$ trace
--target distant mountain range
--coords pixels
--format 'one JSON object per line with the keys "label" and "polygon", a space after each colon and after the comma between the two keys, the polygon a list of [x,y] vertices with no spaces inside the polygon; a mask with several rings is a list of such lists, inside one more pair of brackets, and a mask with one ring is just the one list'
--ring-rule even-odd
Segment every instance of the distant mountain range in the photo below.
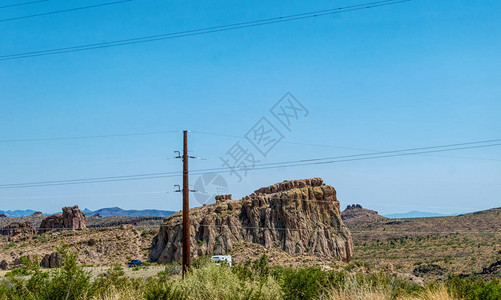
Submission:
{"label": "distant mountain range", "polygon": [[454,214],[444,214],[427,212],[415,211],[409,211],[411,212],[401,213],[385,214],[384,217],[395,219],[402,218],[414,218],[433,217],[454,216],[459,215],[458,213]]}
{"label": "distant mountain range", "polygon": [[[0,214],[2,214],[10,218],[15,218],[28,216],[33,214],[37,211],[26,209],[28,210],[8,210],[6,211],[0,210]],[[48,215],[50,215],[49,213]]]}
{"label": "distant mountain range", "polygon": [[[113,207],[109,208],[104,208],[93,211],[86,209],[83,210],[84,214],[88,216],[96,215],[98,214],[103,217],[118,216],[141,217],[150,216],[163,217],[167,217],[177,212],[175,211],[170,211],[150,209],[142,210],[125,210],[118,207]],[[6,216],[10,218],[16,218],[23,217],[31,215],[37,211],[32,210],[28,209],[26,210],[10,210],[4,211],[0,210],[0,214],[4,214]],[[44,215],[52,215],[56,213],[44,213]],[[57,212],[58,213],[62,212]]]}
{"label": "distant mountain range", "polygon": [[150,209],[140,210],[125,210],[118,207],[112,207],[110,208],[105,208],[99,209],[95,211],[92,211],[86,208],[83,211],[85,215],[90,216],[99,214],[102,217],[118,216],[139,217],[151,216],[160,217],[167,217],[177,212],[175,211],[170,211]]}

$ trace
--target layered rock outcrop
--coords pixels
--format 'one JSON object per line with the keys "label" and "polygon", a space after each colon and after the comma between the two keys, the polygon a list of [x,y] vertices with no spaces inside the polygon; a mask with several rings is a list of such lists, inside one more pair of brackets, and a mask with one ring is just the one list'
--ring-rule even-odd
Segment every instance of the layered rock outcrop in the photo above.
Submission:
{"label": "layered rock outcrop", "polygon": [[57,229],[67,229],[78,230],[86,228],[86,217],[84,213],[79,210],[78,206],[74,206],[72,207],[63,207],[62,211],[63,211],[62,215],[58,214],[49,216],[42,220],[40,227],[38,231],[40,233]]}
{"label": "layered rock outcrop", "polygon": [[36,233],[36,232],[31,223],[32,222],[13,222],[8,225],[0,229],[0,233],[3,235],[8,235],[9,237],[9,241],[22,240],[27,238],[30,237]]}
{"label": "layered rock outcrop", "polygon": [[[351,260],[353,249],[351,234],[341,220],[340,209],[334,188],[324,184],[321,178],[287,181],[257,190],[250,195],[238,200],[231,200],[230,196],[217,197],[217,203],[191,209],[190,216],[191,249],[193,257],[205,255],[229,253],[237,243],[246,241],[263,245],[267,248],[277,248],[290,253],[307,253],[341,259],[345,261]],[[177,213],[165,219],[157,235],[154,239],[150,254],[151,259],[160,263],[179,261],[181,257],[182,219],[181,213]]]}

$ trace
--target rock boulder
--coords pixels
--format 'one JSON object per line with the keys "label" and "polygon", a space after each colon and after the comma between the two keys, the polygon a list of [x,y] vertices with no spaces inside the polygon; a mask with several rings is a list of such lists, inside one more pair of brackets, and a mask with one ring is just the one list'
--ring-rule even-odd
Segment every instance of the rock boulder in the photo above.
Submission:
{"label": "rock boulder", "polygon": [[62,256],[61,254],[57,252],[54,252],[50,254],[46,254],[42,259],[40,263],[40,266],[47,268],[51,268],[60,267],[62,264]]}

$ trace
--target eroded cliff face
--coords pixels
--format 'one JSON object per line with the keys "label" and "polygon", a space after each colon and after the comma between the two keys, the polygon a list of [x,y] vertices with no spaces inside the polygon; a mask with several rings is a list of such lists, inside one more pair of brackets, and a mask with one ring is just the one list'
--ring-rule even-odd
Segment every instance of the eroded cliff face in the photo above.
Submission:
{"label": "eroded cliff face", "polygon": [[[245,241],[263,245],[268,248],[278,248],[290,253],[307,253],[341,259],[345,261],[351,260],[353,248],[350,232],[344,225],[341,219],[339,203],[336,198],[336,192],[334,188],[324,184],[322,179],[318,178],[311,179],[287,181],[257,190],[250,195],[238,200],[230,200],[232,197],[218,197],[215,204],[195,208],[190,211],[191,250],[194,257],[205,255],[229,253],[238,242]],[[180,212],[166,218],[153,242],[150,258],[160,263],[180,261],[181,257],[182,217]]]}
{"label": "eroded cliff face", "polygon": [[49,216],[42,220],[38,233],[42,233],[56,229],[65,229],[80,230],[86,228],[86,217],[84,213],[79,210],[78,206],[71,207],[63,207],[62,209],[63,213]]}

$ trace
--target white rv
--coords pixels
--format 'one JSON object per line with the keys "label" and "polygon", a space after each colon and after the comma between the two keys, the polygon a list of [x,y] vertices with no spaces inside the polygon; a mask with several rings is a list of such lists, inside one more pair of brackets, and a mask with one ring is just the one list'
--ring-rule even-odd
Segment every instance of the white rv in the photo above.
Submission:
{"label": "white rv", "polygon": [[224,261],[225,262],[231,267],[232,265],[232,260],[231,255],[216,255],[211,257],[211,259],[217,263],[215,264],[219,264]]}

